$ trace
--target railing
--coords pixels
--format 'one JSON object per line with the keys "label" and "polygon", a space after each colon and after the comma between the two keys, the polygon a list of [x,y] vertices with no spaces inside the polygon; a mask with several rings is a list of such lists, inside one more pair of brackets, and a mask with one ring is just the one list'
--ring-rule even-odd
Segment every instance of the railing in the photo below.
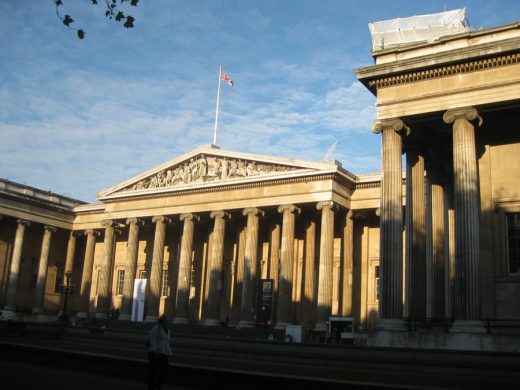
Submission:
{"label": "railing", "polygon": [[452,319],[448,318],[437,319],[433,318],[404,318],[405,322],[406,322],[408,331],[416,331],[419,329],[426,329],[441,328],[448,332],[452,325],[453,321]]}
{"label": "railing", "polygon": [[492,329],[515,329],[520,331],[520,319],[516,318],[500,319],[487,317],[485,321],[486,333],[490,334]]}

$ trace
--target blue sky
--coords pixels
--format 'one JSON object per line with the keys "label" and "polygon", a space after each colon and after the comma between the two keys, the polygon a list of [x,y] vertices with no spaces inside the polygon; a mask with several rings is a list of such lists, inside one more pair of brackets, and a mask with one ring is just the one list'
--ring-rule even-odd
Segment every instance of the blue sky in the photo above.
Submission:
{"label": "blue sky", "polygon": [[354,69],[372,64],[368,23],[378,21],[466,7],[467,20],[473,28],[488,28],[520,20],[519,1],[422,1],[272,0],[140,0],[136,8],[126,4],[122,9],[136,18],[135,29],[124,29],[122,25],[105,18],[103,5],[91,6],[90,1],[63,0],[62,12],[74,18],[73,26],[86,30],[86,39],[80,40],[57,19],[53,0],[0,0],[0,177],[93,203],[97,193],[213,140],[218,67],[220,63],[235,82],[235,88],[222,84],[220,127],[217,144],[223,149],[315,161],[319,161],[334,142],[339,141],[333,156],[354,174],[380,171],[380,136],[371,133],[370,124],[375,118],[375,98],[356,80]]}

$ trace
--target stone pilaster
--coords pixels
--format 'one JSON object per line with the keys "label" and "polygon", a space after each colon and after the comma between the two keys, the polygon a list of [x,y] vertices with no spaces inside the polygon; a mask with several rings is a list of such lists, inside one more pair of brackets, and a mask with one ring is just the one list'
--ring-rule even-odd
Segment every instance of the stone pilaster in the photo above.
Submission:
{"label": "stone pilaster", "polygon": [[295,214],[299,214],[301,211],[296,205],[283,205],[278,207],[278,212],[283,214],[280,262],[280,269],[278,290],[277,313],[277,319],[276,328],[283,329],[292,321],[291,315],[292,311],[291,309],[293,276],[294,250],[295,220]]}
{"label": "stone pilaster", "polygon": [[379,120],[373,123],[373,129],[374,133],[382,133],[382,166],[380,224],[380,280],[381,292],[379,304],[379,319],[378,328],[382,330],[402,329],[403,308],[402,289],[403,246],[402,187],[402,163],[401,159],[402,149],[402,142],[400,132],[404,130],[409,131],[402,121],[397,119]]}
{"label": "stone pilaster", "polygon": [[56,227],[45,225],[41,249],[35,292],[32,313],[35,314],[39,314],[43,313],[46,280],[47,278],[48,265],[50,245],[51,243],[52,233],[56,232]]}
{"label": "stone pilaster", "polygon": [[92,280],[96,239],[100,234],[98,231],[90,229],[85,231],[87,238],[83,267],[80,291],[80,297],[79,310],[76,317],[83,318],[87,318],[90,308],[90,299]]}
{"label": "stone pilaster", "polygon": [[107,318],[111,304],[111,280],[114,257],[115,239],[115,232],[114,221],[110,220],[106,220],[101,223],[105,228],[104,245],[103,254],[100,272],[100,277],[98,281],[98,294],[96,312],[96,318]]}
{"label": "stone pilaster", "polygon": [[480,126],[482,120],[475,108],[470,107],[450,110],[443,115],[444,121],[449,124],[453,123],[453,156],[454,188],[455,236],[455,243],[456,257],[454,287],[454,310],[455,320],[476,322],[480,320],[480,281],[479,268],[480,264],[479,191],[478,163],[476,153],[475,131],[472,121],[478,118]]}
{"label": "stone pilaster", "polygon": [[140,226],[143,226],[143,221],[136,218],[130,218],[126,220],[126,225],[129,226],[126,256],[122,303],[119,319],[122,320],[130,320],[132,311],[134,281],[136,277],[137,262],[138,258],[139,234]]}
{"label": "stone pilaster", "polygon": [[146,297],[146,311],[145,322],[156,322],[159,317],[159,308],[161,293],[161,288],[164,254],[164,247],[166,228],[166,224],[171,222],[170,218],[163,216],[156,216],[152,218],[152,222],[155,223],[155,230],[153,251],[151,271],[147,291],[148,293]]}
{"label": "stone pilaster", "polygon": [[6,312],[15,312],[16,308],[16,298],[17,294],[19,277],[21,260],[22,250],[25,232],[25,227],[30,226],[30,222],[20,219],[16,222],[18,223],[15,238],[13,249],[10,271],[9,272],[8,283],[5,304],[3,309],[4,313],[3,315],[10,318],[11,314],[6,314]]}
{"label": "stone pilaster", "polygon": [[426,199],[425,174],[425,170],[424,157],[419,154],[417,150],[412,149],[407,151],[406,158],[406,268],[406,316],[413,319],[421,320],[426,318],[426,247],[425,243],[426,213],[425,203]]}
{"label": "stone pilaster", "polygon": [[180,215],[180,220],[184,222],[182,235],[177,288],[177,296],[174,323],[185,324],[189,323],[189,302],[191,273],[191,262],[193,247],[194,227],[194,223],[200,219],[197,215],[190,213]]}
{"label": "stone pilaster", "polygon": [[211,248],[211,252],[209,260],[209,292],[207,304],[206,313],[204,324],[207,325],[220,325],[220,308],[223,284],[223,259],[225,228],[225,221],[230,218],[230,214],[220,210],[211,212],[210,217],[215,220],[214,224],[213,237]]}
{"label": "stone pilaster", "polygon": [[255,299],[257,283],[257,265],[258,241],[259,217],[264,215],[264,211],[257,208],[247,208],[243,210],[243,215],[247,217],[246,239],[245,248],[243,279],[241,306],[241,311],[239,327],[252,327],[256,324],[254,323]]}
{"label": "stone pilaster", "polygon": [[332,201],[318,202],[316,208],[321,211],[320,255],[319,262],[318,289],[316,321],[315,331],[327,331],[327,324],[332,308],[332,303],[333,267],[334,245],[334,212],[337,208]]}

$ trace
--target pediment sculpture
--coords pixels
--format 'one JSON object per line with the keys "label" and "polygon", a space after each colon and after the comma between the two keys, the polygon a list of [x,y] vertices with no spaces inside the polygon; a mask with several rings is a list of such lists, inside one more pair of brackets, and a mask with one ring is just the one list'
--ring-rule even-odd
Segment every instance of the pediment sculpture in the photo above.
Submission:
{"label": "pediment sculpture", "polygon": [[281,172],[286,172],[300,169],[295,167],[273,164],[263,163],[252,160],[239,159],[227,157],[207,156],[201,154],[182,163],[160,171],[129,186],[125,187],[122,191],[134,191],[146,189],[160,188],[197,183],[214,182],[219,181],[277,174]]}

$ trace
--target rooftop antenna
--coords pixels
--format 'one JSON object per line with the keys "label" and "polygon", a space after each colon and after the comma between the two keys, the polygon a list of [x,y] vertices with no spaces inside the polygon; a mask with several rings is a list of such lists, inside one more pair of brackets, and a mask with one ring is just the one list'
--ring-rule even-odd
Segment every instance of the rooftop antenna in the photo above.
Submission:
{"label": "rooftop antenna", "polygon": [[321,161],[324,162],[331,162],[335,161],[334,156],[334,152],[339,141],[335,141],[328,149],[324,155]]}

